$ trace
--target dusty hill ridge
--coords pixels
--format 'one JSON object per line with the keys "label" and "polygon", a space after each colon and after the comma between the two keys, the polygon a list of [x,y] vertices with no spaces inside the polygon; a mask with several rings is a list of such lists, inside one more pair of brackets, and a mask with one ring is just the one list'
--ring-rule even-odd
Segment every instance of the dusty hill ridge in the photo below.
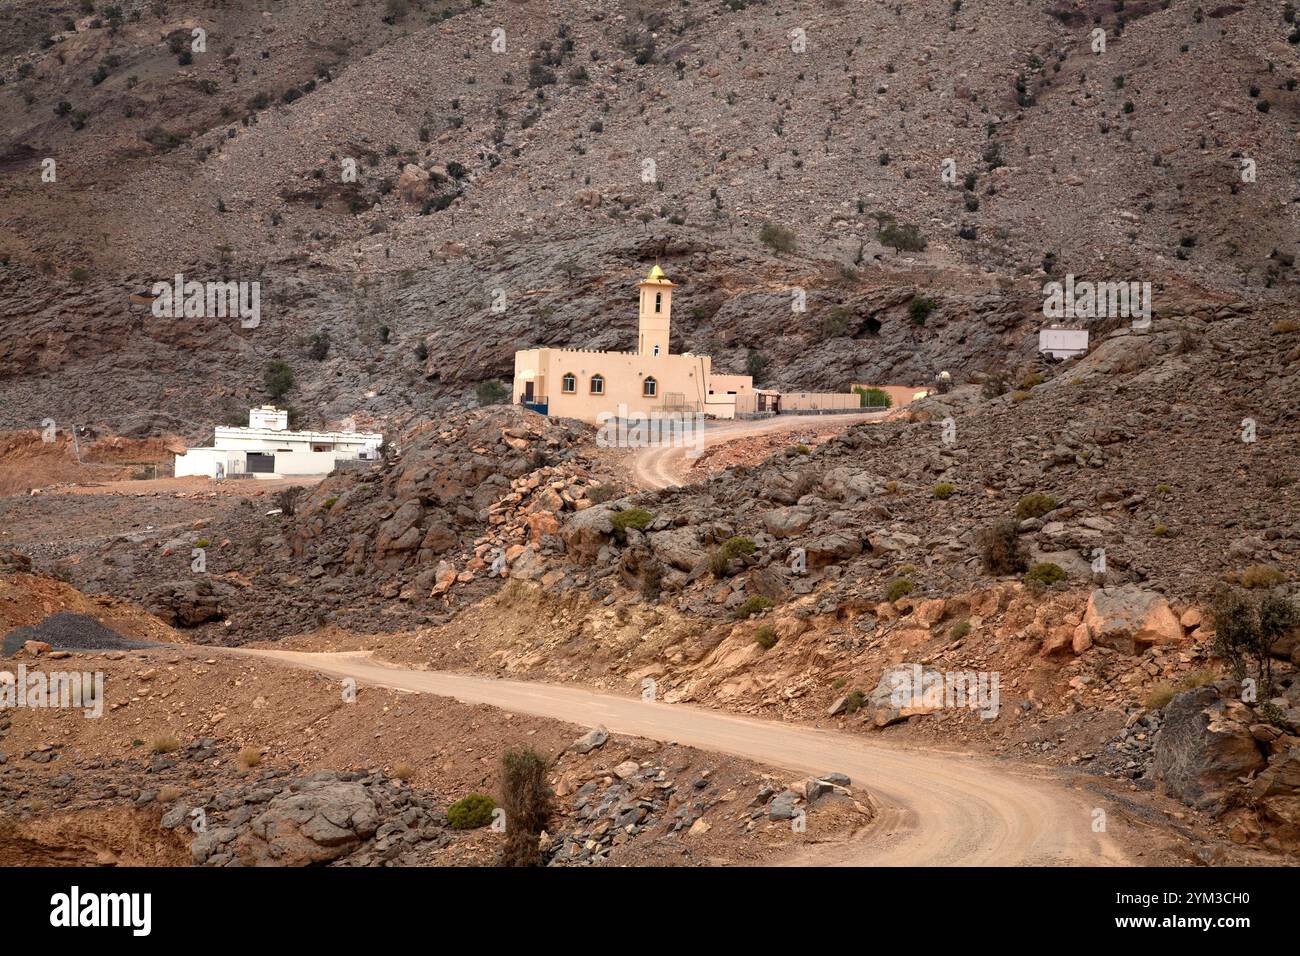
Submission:
{"label": "dusty hill ridge", "polygon": [[[0,213],[6,220],[6,317],[0,374],[22,380],[20,398],[57,418],[98,419],[119,428],[132,416],[122,380],[142,382],[160,419],[136,427],[204,428],[202,409],[236,407],[262,395],[261,366],[276,357],[295,365],[300,383],[290,400],[322,422],[362,410],[399,417],[508,371],[513,350],[535,342],[620,347],[632,319],[623,283],[654,254],[688,284],[678,325],[683,342],[742,372],[748,348],[772,346],[771,380],[805,388],[842,388],[851,378],[928,378],[938,365],[988,361],[992,336],[936,341],[898,321],[912,295],[934,295],[954,329],[994,328],[1022,349],[1034,324],[1041,272],[1156,281],[1225,300],[1269,300],[1294,283],[1287,169],[1297,136],[1293,25],[1272,5],[1110,4],[873,6],[707,2],[668,12],[633,3],[398,3],[402,10],[298,0],[268,12],[237,2],[215,9],[131,2],[86,18],[19,3],[8,9],[10,61],[0,99],[10,121],[0,145]],[[253,334],[218,323],[158,323],[126,314],[124,293],[179,272],[202,279],[260,279],[267,284],[268,317]],[[897,253],[876,237],[882,214],[919,227],[926,250]],[[798,250],[779,258],[757,241],[767,221],[793,228]],[[329,331],[332,355],[322,367],[304,358],[309,338]],[[809,314],[789,314],[789,285],[809,288]],[[184,40],[196,26],[207,31],[207,52],[189,54]],[[42,158],[58,161],[58,182],[40,182]],[[493,289],[505,291],[507,313],[487,311]],[[1106,52],[1092,53],[1090,30],[1106,30]],[[357,182],[343,182],[343,159],[357,160]],[[944,159],[955,160],[957,184],[940,178]],[[1242,182],[1244,158],[1255,161],[1256,181]],[[495,27],[505,30],[505,52],[492,51]],[[997,283],[1024,277],[1014,296]]]}

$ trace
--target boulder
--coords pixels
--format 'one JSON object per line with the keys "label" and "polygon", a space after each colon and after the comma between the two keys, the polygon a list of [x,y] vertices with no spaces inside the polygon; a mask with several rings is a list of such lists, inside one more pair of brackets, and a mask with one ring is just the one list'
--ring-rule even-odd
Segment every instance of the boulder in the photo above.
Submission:
{"label": "boulder", "polygon": [[0,573],[30,573],[32,566],[32,561],[27,555],[12,549],[0,550]]}
{"label": "boulder", "polygon": [[146,599],[146,605],[150,611],[169,624],[179,627],[193,627],[208,621],[222,619],[224,614],[219,597],[211,582],[205,579],[192,580],[180,580],[164,582],[153,590]]}
{"label": "boulder", "polygon": [[577,753],[585,754],[604,745],[608,739],[608,730],[602,725],[593,729],[575,741],[571,748]]}
{"label": "boulder", "polygon": [[759,517],[766,530],[776,538],[784,538],[796,535],[803,531],[812,523],[813,515],[811,511],[805,508],[797,507],[782,507],[765,512]]}
{"label": "boulder", "polygon": [[848,467],[838,467],[830,470],[822,477],[821,486],[824,493],[831,498],[849,503],[853,503],[866,498],[879,496],[883,489],[883,484],[879,479],[865,472],[860,472]]}
{"label": "boulder", "polygon": [[430,185],[430,174],[425,170],[417,165],[408,163],[403,166],[396,187],[397,194],[402,201],[411,204],[421,204],[429,197]]}
{"label": "boulder", "polygon": [[375,833],[380,818],[376,805],[363,783],[342,781],[327,773],[306,778],[298,791],[281,794],[272,799],[234,843],[234,852],[242,864],[250,866],[296,866],[325,863],[348,854]]}
{"label": "boulder", "polygon": [[1094,643],[1132,655],[1141,653],[1148,645],[1182,642],[1184,634],[1181,624],[1164,597],[1155,592],[1142,589],[1134,585],[1096,589],[1092,592],[1083,620]]}
{"label": "boulder", "polygon": [[847,531],[836,531],[812,539],[804,545],[808,567],[818,567],[827,565],[859,555],[863,549],[862,540],[856,535]]}
{"label": "boulder", "polygon": [[390,552],[400,552],[412,550],[419,546],[424,537],[417,524],[423,516],[423,508],[418,500],[406,500],[392,516],[379,527],[376,539],[376,552],[382,556]]}
{"label": "boulder", "polygon": [[681,527],[649,534],[648,539],[651,550],[661,562],[682,571],[689,572],[704,562],[706,558],[705,550],[700,543],[697,531],[691,527]]}
{"label": "boulder", "polygon": [[1240,778],[1261,770],[1265,765],[1265,759],[1250,729],[1254,718],[1249,708],[1235,699],[1221,697],[1217,686],[1208,685],[1176,695],[1165,708],[1163,721],[1154,745],[1153,773],[1164,785],[1169,794],[1198,809],[1219,810]]}
{"label": "boulder", "polygon": [[789,598],[794,591],[794,583],[798,580],[798,576],[784,565],[775,563],[751,571],[747,579],[746,590],[768,598],[779,603]]}
{"label": "boulder", "polygon": [[868,721],[879,729],[915,715],[932,713],[939,708],[924,700],[923,693],[927,675],[940,676],[938,669],[910,663],[904,663],[884,668],[877,685],[868,696],[865,707]]}
{"label": "boulder", "polygon": [[443,553],[455,547],[458,543],[458,536],[448,524],[441,520],[433,520],[425,530],[419,545],[421,559],[427,559],[435,555]]}
{"label": "boulder", "polygon": [[792,789],[787,789],[776,796],[768,807],[768,817],[772,820],[783,820],[792,819],[796,812],[796,806],[800,799],[799,793]]}
{"label": "boulder", "polygon": [[868,543],[874,553],[901,552],[907,548],[920,546],[920,537],[903,531],[881,529],[868,535]]}
{"label": "boulder", "polygon": [[610,539],[614,531],[611,516],[616,511],[611,503],[602,503],[573,514],[565,523],[562,534],[567,551],[577,560],[590,563],[595,560],[600,550]]}
{"label": "boulder", "polygon": [[1277,835],[1292,845],[1300,841],[1300,746],[1292,746],[1288,750],[1274,755],[1269,761],[1268,767],[1257,776],[1250,793],[1260,814],[1282,828],[1284,832]]}

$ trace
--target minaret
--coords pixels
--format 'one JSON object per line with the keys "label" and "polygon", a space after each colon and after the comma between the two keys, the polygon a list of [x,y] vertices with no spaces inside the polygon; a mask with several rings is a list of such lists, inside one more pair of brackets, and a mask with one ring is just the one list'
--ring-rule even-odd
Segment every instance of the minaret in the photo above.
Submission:
{"label": "minaret", "polygon": [[638,353],[643,356],[667,355],[669,350],[671,299],[674,284],[668,280],[660,267],[656,264],[648,275],[638,286],[640,291]]}

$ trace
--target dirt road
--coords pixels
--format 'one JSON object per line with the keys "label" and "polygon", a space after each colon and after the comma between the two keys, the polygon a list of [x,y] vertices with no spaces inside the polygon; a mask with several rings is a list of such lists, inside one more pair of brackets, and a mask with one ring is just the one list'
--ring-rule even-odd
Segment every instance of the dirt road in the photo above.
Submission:
{"label": "dirt road", "polygon": [[[741,420],[707,425],[704,431],[704,447],[753,436],[777,432],[798,430],[821,425],[832,419],[846,427],[864,420],[878,420],[885,417],[886,412],[835,415],[823,417],[791,415],[757,420]],[[687,454],[703,450],[683,447],[651,447],[635,450],[631,464],[633,479],[642,488],[655,489],[678,486],[682,483],[681,477]]]}
{"label": "dirt road", "polygon": [[727,753],[802,774],[842,771],[871,796],[879,811],[877,822],[863,839],[847,843],[803,848],[788,863],[814,865],[1124,865],[1131,861],[1110,835],[1092,832],[1097,799],[1046,774],[958,754],[916,752],[842,733],[735,716],[684,705],[649,702],[577,688],[399,668],[374,662],[366,652],[319,654],[286,651],[238,649],[229,653],[249,654],[365,684],[450,697],[588,726],[603,724],[611,731]]}

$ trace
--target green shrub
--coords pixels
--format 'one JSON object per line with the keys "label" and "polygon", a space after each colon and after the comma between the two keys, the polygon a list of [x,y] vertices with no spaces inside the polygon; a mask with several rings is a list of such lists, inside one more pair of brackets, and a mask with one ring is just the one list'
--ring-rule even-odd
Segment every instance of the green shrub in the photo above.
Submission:
{"label": "green shrub", "polygon": [[626,541],[626,531],[630,528],[643,531],[653,520],[653,514],[645,509],[633,507],[617,512],[610,517],[616,539],[621,542]]}
{"label": "green shrub", "polygon": [[328,331],[321,331],[312,336],[309,342],[309,346],[308,350],[310,358],[316,361],[323,361],[327,356],[330,350],[331,342]]}
{"label": "green shrub", "polygon": [[860,397],[860,407],[867,408],[882,408],[887,409],[892,407],[892,400],[887,392],[879,388],[864,388],[856,385],[853,390]]}
{"label": "green shrub", "polygon": [[586,495],[587,499],[597,504],[603,503],[621,497],[619,489],[614,483],[607,483],[601,485],[589,486],[586,491]]}
{"label": "green shrub", "polygon": [[267,363],[264,370],[264,385],[272,398],[277,399],[286,394],[294,385],[294,375],[291,368],[284,361],[272,360]]}
{"label": "green shrub", "polygon": [[1050,586],[1066,579],[1067,573],[1058,565],[1051,562],[1040,562],[1033,565],[1025,574],[1025,581]]}
{"label": "green shrub", "polygon": [[881,220],[881,224],[877,231],[877,239],[884,245],[893,247],[896,252],[905,251],[914,252],[923,251],[927,245],[927,239],[921,232],[918,226],[911,224],[900,224],[891,217],[886,217]]}
{"label": "green shrub", "polygon": [[937,304],[934,299],[926,297],[918,297],[913,299],[909,305],[908,311],[909,317],[912,323],[919,326],[923,325]]}
{"label": "green shrub", "polygon": [[778,640],[775,630],[772,626],[765,624],[759,627],[755,633],[755,643],[759,644],[763,649],[768,650],[775,646]]}
{"label": "green shrub", "polygon": [[935,485],[932,492],[934,498],[941,500],[947,500],[956,490],[956,485],[948,482],[942,482]]}
{"label": "green shrub", "polygon": [[885,595],[885,599],[889,602],[894,602],[909,594],[913,591],[913,583],[908,579],[904,577],[899,577],[892,580],[887,587]]}
{"label": "green shrub", "polygon": [[728,539],[722,547],[721,552],[728,560],[739,557],[748,556],[754,553],[756,549],[755,541],[747,537],[738,536]]}
{"label": "green shrub", "polygon": [[801,443],[793,446],[793,449],[797,455],[808,455],[811,453],[811,449],[806,445]]}
{"label": "green shrub", "polygon": [[475,390],[476,398],[480,406],[502,403],[510,394],[510,389],[504,384],[496,380],[489,380],[478,384]]}
{"label": "green shrub", "polygon": [[797,244],[795,233],[790,228],[772,223],[767,223],[760,229],[759,240],[777,252],[793,252]]}
{"label": "green shrub", "polygon": [[851,715],[857,712],[865,704],[867,699],[865,694],[860,690],[855,689],[846,696],[843,713],[847,715]]}
{"label": "green shrub", "polygon": [[1034,493],[1022,497],[1017,504],[1015,514],[1018,519],[1022,520],[1041,517],[1054,510],[1058,507],[1059,503],[1055,498],[1047,494]]}
{"label": "green shrub", "polygon": [[773,604],[772,600],[764,596],[756,595],[749,598],[736,609],[736,617],[740,619],[746,619],[764,610],[771,608]]}
{"label": "green shrub", "polygon": [[453,803],[447,810],[448,823],[455,829],[464,830],[479,828],[491,823],[496,804],[492,798],[478,793],[473,793]]}
{"label": "green shrub", "polygon": [[952,628],[950,632],[950,639],[955,640],[961,639],[971,631],[971,625],[967,619],[956,623]]}
{"label": "green shrub", "polygon": [[331,510],[338,500],[338,496],[331,496],[326,498],[321,507],[321,511],[327,512],[327,511]]}
{"label": "green shrub", "polygon": [[201,549],[209,547],[210,543],[209,539],[205,538],[200,538],[195,542],[194,547]]}

